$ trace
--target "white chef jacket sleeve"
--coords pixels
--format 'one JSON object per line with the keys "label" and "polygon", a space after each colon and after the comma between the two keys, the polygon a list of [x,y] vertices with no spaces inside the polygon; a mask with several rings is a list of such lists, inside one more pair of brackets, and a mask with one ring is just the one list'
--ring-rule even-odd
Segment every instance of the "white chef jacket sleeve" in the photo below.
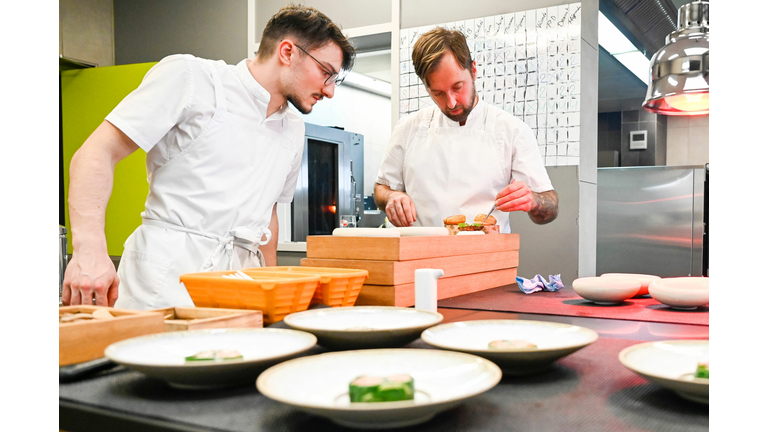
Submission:
{"label": "white chef jacket sleeve", "polygon": [[535,135],[532,129],[522,121],[507,113],[503,112],[497,122],[497,130],[500,134],[499,138],[504,142],[506,155],[511,158],[511,173],[514,180],[525,182],[533,192],[540,193],[554,189],[542,160]]}
{"label": "white chef jacket sleeve", "polygon": [[403,177],[405,146],[407,142],[410,128],[408,125],[410,117],[406,117],[398,122],[391,135],[375,181],[376,183],[388,186],[391,190],[404,191],[405,187]]}
{"label": "white chef jacket sleeve", "polygon": [[164,58],[149,70],[138,87],[121,101],[105,119],[111,123],[133,140],[137,145],[147,152],[179,122],[184,112],[192,101],[194,86],[194,82],[189,64],[190,55],[173,55]]}
{"label": "white chef jacket sleeve", "polygon": [[294,158],[292,162],[291,169],[287,177],[282,191],[277,201],[280,203],[292,203],[295,192],[300,171],[304,147],[305,125],[302,119],[297,116],[289,119],[287,126],[294,145],[296,150]]}

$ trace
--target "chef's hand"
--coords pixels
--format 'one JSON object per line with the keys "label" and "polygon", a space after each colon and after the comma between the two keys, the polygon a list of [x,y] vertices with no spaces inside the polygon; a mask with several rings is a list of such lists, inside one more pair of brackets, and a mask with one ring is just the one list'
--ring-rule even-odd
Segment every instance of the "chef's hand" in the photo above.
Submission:
{"label": "chef's hand", "polygon": [[416,220],[416,211],[414,203],[406,193],[397,191],[392,191],[388,199],[385,209],[389,222],[398,227],[409,227],[413,225]]}
{"label": "chef's hand", "polygon": [[520,211],[529,212],[533,209],[535,204],[533,192],[530,189],[527,184],[521,181],[513,181],[498,193],[496,197],[496,209],[505,212]]}
{"label": "chef's hand", "polygon": [[496,203],[497,209],[505,212],[522,211],[528,213],[530,219],[537,224],[546,224],[556,219],[559,211],[559,199],[555,190],[550,190],[539,193],[531,191],[526,183],[519,181],[513,181],[496,195]]}
{"label": "chef's hand", "polygon": [[71,259],[66,268],[62,292],[62,304],[67,305],[94,305],[94,299],[96,305],[113,307],[117,299],[119,280],[113,263],[108,255],[73,254]]}

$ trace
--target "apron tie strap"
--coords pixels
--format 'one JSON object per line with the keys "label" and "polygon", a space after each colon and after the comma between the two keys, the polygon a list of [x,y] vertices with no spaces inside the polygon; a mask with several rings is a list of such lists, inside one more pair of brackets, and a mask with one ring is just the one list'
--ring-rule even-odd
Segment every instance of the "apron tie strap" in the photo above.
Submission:
{"label": "apron tie strap", "polygon": [[257,256],[261,267],[266,266],[262,252],[259,250],[259,246],[265,245],[271,240],[272,236],[271,231],[266,227],[237,227],[229,231],[223,236],[217,236],[192,230],[182,226],[167,222],[151,219],[143,219],[143,224],[183,232],[208,238],[217,241],[218,244],[205,260],[199,271],[202,272],[219,270],[219,264],[223,258],[227,259],[228,263],[226,270],[234,270],[235,246],[249,251]]}

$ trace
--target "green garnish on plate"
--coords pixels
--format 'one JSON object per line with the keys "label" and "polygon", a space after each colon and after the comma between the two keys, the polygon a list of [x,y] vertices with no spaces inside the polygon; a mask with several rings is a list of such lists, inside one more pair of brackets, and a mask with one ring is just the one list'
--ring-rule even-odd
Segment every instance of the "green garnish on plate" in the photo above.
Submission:
{"label": "green garnish on plate", "polygon": [[240,353],[234,350],[206,350],[193,355],[185,357],[185,361],[189,362],[198,361],[225,361],[241,359],[244,357]]}
{"label": "green garnish on plate", "polygon": [[696,370],[694,377],[697,378],[701,378],[708,379],[709,377],[709,370],[708,363],[699,363]]}

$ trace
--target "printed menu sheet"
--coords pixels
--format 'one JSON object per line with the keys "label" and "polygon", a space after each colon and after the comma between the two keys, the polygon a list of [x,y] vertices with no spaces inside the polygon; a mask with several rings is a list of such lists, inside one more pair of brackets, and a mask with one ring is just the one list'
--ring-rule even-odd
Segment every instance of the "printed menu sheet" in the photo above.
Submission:
{"label": "printed menu sheet", "polygon": [[434,104],[421,81],[415,74],[411,56],[414,43],[424,33],[438,26],[464,33],[477,68],[476,91],[483,100],[512,114],[530,126],[536,135],[542,159],[546,166],[578,165],[580,136],[580,83],[581,3],[563,5],[400,30],[399,109],[400,117]]}

